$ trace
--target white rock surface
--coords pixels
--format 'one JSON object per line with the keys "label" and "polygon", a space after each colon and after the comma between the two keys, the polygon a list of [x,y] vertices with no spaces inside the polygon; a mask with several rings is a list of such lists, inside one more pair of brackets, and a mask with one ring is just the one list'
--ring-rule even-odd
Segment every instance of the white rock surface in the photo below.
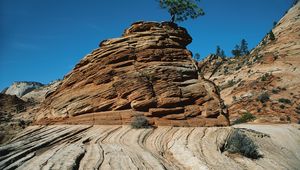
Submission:
{"label": "white rock surface", "polygon": [[[300,134],[299,125],[238,125],[239,128],[253,129],[257,131],[245,130],[245,134],[253,140],[258,145],[259,149],[263,154],[263,158],[256,160],[237,155],[228,156],[219,150],[234,127],[213,127],[209,128],[201,127],[192,128],[174,127],[159,127],[155,129],[132,129],[128,126],[112,126],[96,125],[92,126],[84,125],[56,125],[54,126],[32,126],[27,128],[10,142],[4,146],[0,147],[0,169],[70,169],[153,169],[157,170],[162,169],[212,169],[221,170],[256,169],[298,169],[300,166]],[[269,136],[260,135],[263,133],[269,134]]]}
{"label": "white rock surface", "polygon": [[44,86],[42,83],[36,82],[28,82],[24,81],[22,82],[16,82],[14,83],[9,87],[8,88],[5,92],[5,94],[14,95],[18,96],[16,97],[21,97],[35,89],[37,89]]}
{"label": "white rock surface", "polygon": [[61,82],[62,81],[56,80],[58,81],[54,81],[48,84],[49,85],[44,85],[44,86],[33,90],[26,94],[21,97],[24,101],[32,100],[32,99],[36,102],[37,102],[41,103],[40,102],[44,101],[45,97],[47,94],[52,92],[55,91],[58,86]]}

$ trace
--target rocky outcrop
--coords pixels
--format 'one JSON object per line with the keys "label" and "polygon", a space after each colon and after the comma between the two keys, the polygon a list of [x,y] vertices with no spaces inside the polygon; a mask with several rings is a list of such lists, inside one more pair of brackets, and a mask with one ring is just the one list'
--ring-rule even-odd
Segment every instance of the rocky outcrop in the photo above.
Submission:
{"label": "rocky outcrop", "polygon": [[0,111],[3,112],[12,113],[16,112],[20,112],[26,108],[26,102],[14,95],[0,94]]}
{"label": "rocky outcrop", "polygon": [[78,169],[82,170],[89,169],[193,169],[227,170],[236,169],[298,169],[300,166],[300,151],[299,145],[300,135],[299,126],[285,125],[246,125],[240,126],[238,130],[242,133],[246,135],[257,145],[262,157],[256,160],[250,159],[238,154],[230,154],[222,151],[222,147],[230,134],[237,128],[229,127],[198,127],[194,128],[178,127],[159,127],[155,129],[132,129],[127,126],[105,126],[97,125],[93,126],[83,125],[57,125],[55,126],[37,126],[29,127],[17,136],[9,143],[0,147],[0,169],[6,170],[11,169]]}
{"label": "rocky outcrop", "polygon": [[130,28],[126,29],[122,37],[103,41],[100,44],[100,48],[96,49],[82,59],[68,75],[66,75],[57,90],[47,96],[39,113],[38,119],[51,118],[66,118],[82,116],[90,122],[94,121],[93,115],[103,116],[101,122],[108,124],[123,122],[130,122],[133,116],[142,114],[148,117],[151,123],[158,125],[191,126],[205,126],[228,125],[227,112],[215,86],[211,81],[202,78],[198,73],[198,69],[191,57],[191,52],[185,48],[193,40],[184,28],[180,27],[173,23],[165,22],[161,23],[149,22],[138,22],[133,24]]}
{"label": "rocky outcrop", "polygon": [[32,82],[23,81],[19,82],[14,82],[13,84],[3,91],[3,93],[10,95],[16,95],[17,97],[21,97],[35,89],[37,89],[45,85],[41,84],[43,83],[36,82]]}
{"label": "rocky outcrop", "polygon": [[13,95],[1,94],[0,92],[0,144],[7,141],[12,138],[15,134],[19,132],[27,125],[27,121],[22,120],[24,119],[17,118],[22,112],[26,111],[26,110],[29,105],[30,104],[26,102],[17,97],[17,96]]}
{"label": "rocky outcrop", "polygon": [[[223,68],[224,63],[231,59],[229,59],[224,57],[218,56],[214,54],[210,54],[203,60],[197,63],[198,65],[199,71],[201,75],[205,78],[209,79],[213,76],[222,74],[226,74],[227,72],[226,68]],[[219,72],[222,71],[224,72]]]}
{"label": "rocky outcrop", "polygon": [[[0,144],[5,142],[11,139],[14,135],[22,130],[31,123],[35,116],[38,110],[40,102],[44,101],[46,95],[52,91],[56,89],[60,81],[55,81],[47,85],[42,85],[41,83],[31,82],[19,82],[15,83],[0,94]],[[4,94],[6,93],[19,94],[20,98],[15,95]]]}
{"label": "rocky outcrop", "polygon": [[34,89],[31,91],[22,96],[21,99],[26,100],[24,101],[29,101],[37,103],[40,103],[44,101],[47,95],[53,92],[54,92],[61,82],[60,80],[56,80],[36,89]]}
{"label": "rocky outcrop", "polygon": [[[223,59],[216,56],[210,56],[198,64],[205,78],[208,78],[216,83],[220,90],[221,95],[229,109],[230,117],[233,121],[245,112],[250,112],[258,118],[254,121],[260,123],[264,122],[285,123],[293,122],[297,124],[300,120],[300,90],[299,86],[300,82],[300,33],[300,1],[290,9],[272,30],[276,38],[271,40],[269,34],[264,37],[261,43],[247,56],[236,57]],[[262,102],[260,98],[264,96],[269,99]],[[220,62],[222,64],[217,67]]]}

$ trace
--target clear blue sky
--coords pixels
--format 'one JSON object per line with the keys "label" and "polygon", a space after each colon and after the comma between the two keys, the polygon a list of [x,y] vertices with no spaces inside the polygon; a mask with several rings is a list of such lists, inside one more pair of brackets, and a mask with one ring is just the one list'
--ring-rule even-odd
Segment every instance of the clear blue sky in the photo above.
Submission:
{"label": "clear blue sky", "polygon": [[[35,81],[46,83],[62,77],[71,70],[80,59],[97,47],[102,40],[115,37],[119,37],[128,26],[132,23],[139,20],[154,21],[160,21],[169,20],[169,14],[164,10],[160,9],[156,0],[0,0],[0,90],[9,85],[15,81]],[[188,47],[193,53],[198,52],[203,57],[215,51],[216,45],[220,45],[227,55],[231,55],[230,52],[237,43],[244,37],[249,43],[249,49],[253,48],[271,28],[274,21],[278,21],[291,6],[293,0],[202,0],[200,3],[206,13],[206,15],[195,20],[190,20],[178,24],[188,29],[194,41]]]}

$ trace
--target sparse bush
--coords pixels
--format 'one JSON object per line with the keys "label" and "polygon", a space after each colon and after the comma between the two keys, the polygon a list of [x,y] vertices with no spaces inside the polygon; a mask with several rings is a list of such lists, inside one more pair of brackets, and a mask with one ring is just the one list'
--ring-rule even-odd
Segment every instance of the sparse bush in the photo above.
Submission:
{"label": "sparse bush", "polygon": [[287,90],[286,87],[282,87],[281,90],[286,91]]}
{"label": "sparse bush", "polygon": [[256,117],[249,112],[245,112],[242,116],[233,122],[233,124],[236,124],[245,123],[256,119]]}
{"label": "sparse bush", "polygon": [[224,67],[224,74],[227,74],[228,72],[228,68],[226,67]]}
{"label": "sparse bush", "polygon": [[242,68],[242,67],[239,63],[235,69],[236,71]]}
{"label": "sparse bush", "polygon": [[273,88],[272,91],[273,94],[277,94],[281,91],[279,89],[275,88]]}
{"label": "sparse bush", "polygon": [[134,118],[131,124],[132,128],[138,129],[143,128],[149,128],[150,126],[148,119],[144,116],[138,116],[134,117]]}
{"label": "sparse bush", "polygon": [[261,81],[266,81],[270,79],[271,75],[270,73],[265,73],[265,74],[261,76]]}
{"label": "sparse bush", "polygon": [[232,97],[233,101],[236,101],[238,99],[236,98],[238,97],[234,96]]}
{"label": "sparse bush", "polygon": [[254,143],[252,139],[245,134],[240,130],[239,129],[235,129],[231,135],[230,135],[225,144],[223,151],[227,151],[230,153],[238,153],[246,157],[254,159],[257,159],[263,156],[259,153],[257,145]]}
{"label": "sparse bush", "polygon": [[281,98],[278,100],[280,103],[291,104],[291,100],[283,98]]}
{"label": "sparse bush", "polygon": [[220,90],[222,90],[233,86],[241,81],[241,79],[236,80],[232,79],[230,80],[228,80],[227,83],[221,86],[220,85]]}
{"label": "sparse bush", "polygon": [[286,107],[283,105],[278,106],[282,109],[284,109]]}
{"label": "sparse bush", "polygon": [[232,87],[235,83],[235,81],[234,80],[230,80],[227,82],[228,86],[228,87]]}
{"label": "sparse bush", "polygon": [[266,92],[264,92],[260,94],[257,98],[257,100],[261,102],[261,103],[265,103],[265,102],[269,101],[270,97],[268,93]]}
{"label": "sparse bush", "polygon": [[269,34],[269,38],[272,42],[273,41],[275,40],[275,36],[272,30],[267,34]]}

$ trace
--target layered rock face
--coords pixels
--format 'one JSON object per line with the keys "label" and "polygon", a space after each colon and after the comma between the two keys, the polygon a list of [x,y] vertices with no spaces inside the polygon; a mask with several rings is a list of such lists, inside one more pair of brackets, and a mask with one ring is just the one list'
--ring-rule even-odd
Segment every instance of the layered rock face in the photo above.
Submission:
{"label": "layered rock face", "polygon": [[146,116],[154,125],[203,126],[228,125],[227,112],[215,86],[212,82],[202,78],[198,73],[198,69],[191,57],[191,52],[185,48],[192,40],[186,30],[174,24],[166,22],[162,23],[148,22],[137,22],[125,31],[122,37],[104,41],[100,43],[100,48],[96,49],[91,53],[84,57],[64,79],[56,91],[48,95],[39,112],[38,119],[42,119],[46,117],[51,119],[65,117],[64,122],[79,123],[86,122],[100,124],[125,124],[130,122],[133,116],[140,115]]}

